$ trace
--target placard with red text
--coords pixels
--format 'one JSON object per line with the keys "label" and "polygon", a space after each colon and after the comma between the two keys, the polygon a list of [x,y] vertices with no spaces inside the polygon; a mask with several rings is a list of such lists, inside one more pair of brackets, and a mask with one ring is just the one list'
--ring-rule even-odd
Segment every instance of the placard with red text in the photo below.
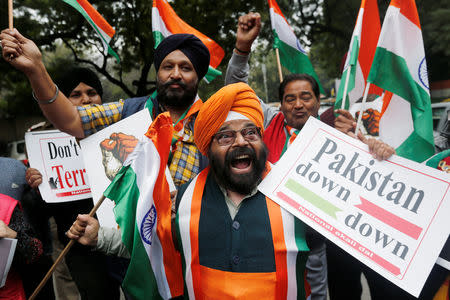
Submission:
{"label": "placard with red text", "polygon": [[394,155],[386,161],[378,161],[369,153],[367,145],[336,130],[311,117],[293,143],[259,186],[260,191],[353,256],[386,278],[413,295],[418,296],[448,236],[450,228],[449,212],[450,208],[450,179],[448,174]]}
{"label": "placard with red text", "polygon": [[29,132],[25,133],[25,139],[28,156],[31,167],[39,170],[42,175],[42,182],[39,186],[39,190],[45,202],[52,203],[66,202],[90,198],[91,192],[88,179],[84,165],[81,150],[74,137],[57,130]]}

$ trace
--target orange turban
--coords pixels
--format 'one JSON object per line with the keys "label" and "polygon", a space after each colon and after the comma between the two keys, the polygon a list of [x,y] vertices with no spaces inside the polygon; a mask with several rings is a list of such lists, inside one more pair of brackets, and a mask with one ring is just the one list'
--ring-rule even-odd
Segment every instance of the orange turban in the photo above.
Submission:
{"label": "orange turban", "polygon": [[255,93],[247,84],[241,82],[225,86],[209,98],[202,106],[197,116],[194,127],[194,140],[198,148],[203,155],[207,154],[212,137],[216,134],[225,121],[229,112],[233,111],[246,117],[263,131],[263,113],[260,102]]}

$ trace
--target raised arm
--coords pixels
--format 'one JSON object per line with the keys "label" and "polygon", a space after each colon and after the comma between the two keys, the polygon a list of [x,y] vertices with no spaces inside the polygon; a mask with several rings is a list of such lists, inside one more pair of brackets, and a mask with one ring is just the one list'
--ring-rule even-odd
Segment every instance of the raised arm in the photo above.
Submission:
{"label": "raised arm", "polygon": [[248,62],[252,44],[260,32],[261,26],[261,18],[259,13],[253,13],[251,12],[243,16],[239,17],[236,38],[235,49],[228,65],[225,77],[225,85],[240,82],[248,82],[249,67]]}
{"label": "raised arm", "polygon": [[30,82],[35,98],[46,118],[58,129],[79,138],[83,138],[84,134],[80,117],[77,110],[62,92],[58,92],[56,86],[47,71],[42,61],[42,56],[40,51],[33,41],[24,37],[15,29],[12,30],[6,29],[1,32],[0,37],[2,48],[2,57],[15,68],[24,73]]}

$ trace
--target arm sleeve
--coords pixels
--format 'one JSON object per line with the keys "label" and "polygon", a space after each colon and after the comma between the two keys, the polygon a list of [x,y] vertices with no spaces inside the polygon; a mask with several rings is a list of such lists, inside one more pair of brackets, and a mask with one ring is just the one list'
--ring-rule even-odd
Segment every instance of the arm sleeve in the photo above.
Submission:
{"label": "arm sleeve", "polygon": [[[225,85],[241,82],[248,83],[249,69],[249,55],[241,55],[237,54],[233,51],[230,61],[229,61],[225,77]],[[266,129],[272,119],[279,111],[265,103],[258,97],[260,101],[261,105],[264,115],[264,126]]]}
{"label": "arm sleeve", "polygon": [[113,255],[129,259],[130,257],[128,250],[123,242],[122,243],[121,233],[119,229],[99,227],[98,238],[97,246],[94,248],[108,255]]}
{"label": "arm sleeve", "polygon": [[92,105],[78,106],[77,108],[80,116],[83,129],[85,136],[86,137],[117,122],[121,120],[124,104],[124,100],[119,100],[121,101],[115,102],[105,103],[100,105],[96,104]]}
{"label": "arm sleeve", "polygon": [[225,85],[241,82],[248,83],[249,67],[248,60],[249,62],[249,55],[241,55],[237,54],[233,52],[233,53],[227,67],[225,78]]}
{"label": "arm sleeve", "polygon": [[24,219],[22,212],[17,205],[13,212],[10,223],[8,226],[17,233],[17,244],[16,248],[15,259],[22,264],[27,264],[31,263],[35,261],[42,255],[43,251],[43,247],[42,242],[38,239],[34,237],[34,233],[32,229],[28,223]]}

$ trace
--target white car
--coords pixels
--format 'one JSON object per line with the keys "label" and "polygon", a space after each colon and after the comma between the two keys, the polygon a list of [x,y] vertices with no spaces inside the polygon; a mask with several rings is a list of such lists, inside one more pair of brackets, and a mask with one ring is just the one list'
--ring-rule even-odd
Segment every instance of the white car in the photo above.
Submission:
{"label": "white car", "polygon": [[9,157],[19,160],[23,161],[27,159],[26,157],[25,148],[25,141],[23,140],[19,140],[21,141],[15,141],[8,143],[7,148],[7,152]]}

